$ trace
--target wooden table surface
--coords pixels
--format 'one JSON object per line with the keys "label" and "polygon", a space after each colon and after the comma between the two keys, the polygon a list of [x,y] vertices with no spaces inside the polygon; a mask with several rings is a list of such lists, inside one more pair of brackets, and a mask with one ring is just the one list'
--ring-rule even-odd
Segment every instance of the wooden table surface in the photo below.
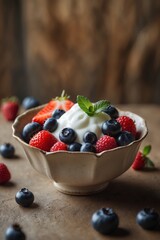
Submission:
{"label": "wooden table surface", "polygon": [[[141,150],[145,144],[152,144],[152,149],[150,157],[154,162],[156,166],[155,170],[149,171],[145,170],[141,171],[135,171],[131,168],[121,176],[111,182],[107,188],[102,192],[95,195],[87,196],[74,196],[66,195],[57,191],[50,180],[42,176],[33,169],[26,158],[22,149],[18,142],[12,138],[11,122],[6,122],[0,114],[0,143],[9,142],[15,146],[16,150],[16,157],[13,159],[5,159],[0,156],[0,162],[4,162],[11,171],[12,177],[11,182],[0,187],[0,239],[4,239],[4,232],[9,225],[16,222],[20,224],[27,236],[27,240],[64,240],[98,240],[109,239],[113,240],[118,239],[135,240],[156,240],[160,239],[160,230],[152,231],[145,231],[136,224],[135,218],[138,211],[145,207],[154,207],[160,214],[160,135],[160,106],[146,105],[119,106],[121,109],[129,110],[139,114],[146,119],[149,131],[148,135],[141,146]],[[118,231],[113,236],[105,236],[101,235],[93,229],[90,223],[92,214],[101,207],[110,207],[114,209],[119,216],[120,222]],[[21,208],[15,201],[15,193],[23,187],[27,188],[33,192],[35,196],[35,202],[31,208]]]}

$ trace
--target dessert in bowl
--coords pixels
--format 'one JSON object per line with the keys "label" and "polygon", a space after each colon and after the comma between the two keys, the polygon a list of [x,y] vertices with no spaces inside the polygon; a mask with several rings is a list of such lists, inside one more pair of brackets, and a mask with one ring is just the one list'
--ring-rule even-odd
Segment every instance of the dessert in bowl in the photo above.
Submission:
{"label": "dessert in bowl", "polygon": [[122,111],[109,104],[105,99],[96,103],[91,103],[87,98],[80,96],[77,97],[77,103],[73,103],[64,96],[60,97],[52,100],[47,104],[29,110],[18,116],[13,124],[13,137],[16,138],[23,148],[27,158],[34,169],[40,173],[46,176],[53,181],[55,187],[61,192],[74,195],[85,195],[95,193],[103,190],[111,180],[119,176],[131,167],[140,146],[148,131],[145,120],[140,116],[134,113],[127,111]]}

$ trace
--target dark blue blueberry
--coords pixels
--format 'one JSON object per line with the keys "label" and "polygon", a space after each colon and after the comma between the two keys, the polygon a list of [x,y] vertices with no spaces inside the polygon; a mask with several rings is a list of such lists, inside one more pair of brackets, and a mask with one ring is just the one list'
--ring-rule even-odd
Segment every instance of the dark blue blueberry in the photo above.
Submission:
{"label": "dark blue blueberry", "polygon": [[95,133],[93,132],[88,131],[84,134],[83,139],[83,140],[85,143],[89,142],[87,143],[95,144],[97,141],[97,137]]}
{"label": "dark blue blueberry", "polygon": [[96,149],[95,146],[90,143],[83,143],[80,149],[81,152],[92,152],[96,153]]}
{"label": "dark blue blueberry", "polygon": [[24,109],[28,110],[26,109],[32,109],[30,108],[36,107],[40,105],[40,103],[37,99],[32,96],[27,96],[29,97],[24,98],[22,102],[22,107],[23,105]]}
{"label": "dark blue blueberry", "polygon": [[110,208],[102,208],[93,214],[91,222],[94,229],[103,234],[110,234],[114,232],[118,227],[119,223],[119,219],[117,214]]}
{"label": "dark blue blueberry", "polygon": [[159,226],[160,217],[159,215],[154,209],[150,208],[145,208],[138,212],[138,213],[136,217],[136,221],[142,228],[150,230],[152,230]]}
{"label": "dark blue blueberry", "polygon": [[15,199],[18,204],[24,207],[28,207],[31,206],[34,200],[34,196],[33,193],[26,188],[22,188],[21,190],[16,193]]}
{"label": "dark blue blueberry", "polygon": [[120,146],[124,146],[129,144],[135,140],[135,138],[130,132],[126,131],[122,131],[117,137],[116,140],[118,145]]}
{"label": "dark blue blueberry", "polygon": [[114,119],[112,119],[105,121],[102,125],[102,131],[104,135],[115,136],[119,133],[120,133],[121,129],[121,126],[119,122]]}
{"label": "dark blue blueberry", "polygon": [[48,118],[45,122],[43,126],[44,131],[45,130],[48,130],[49,132],[53,132],[57,129],[58,125],[57,119],[56,119],[52,117],[53,118]]}
{"label": "dark blue blueberry", "polygon": [[113,105],[110,105],[105,109],[102,111],[106,113],[112,118],[115,119],[119,117],[119,112],[118,111]]}
{"label": "dark blue blueberry", "polygon": [[61,141],[67,144],[70,144],[74,142],[76,138],[76,132],[71,128],[65,128],[60,132],[59,137]]}
{"label": "dark blue blueberry", "polygon": [[5,158],[10,158],[14,157],[15,149],[13,145],[9,143],[5,143],[1,145],[0,146],[0,154]]}
{"label": "dark blue blueberry", "polygon": [[58,119],[65,113],[65,111],[61,109],[57,109],[53,112],[52,116],[53,118]]}
{"label": "dark blue blueberry", "polygon": [[83,144],[77,143],[79,142],[75,142],[69,145],[68,146],[68,151],[80,151],[80,149],[82,145]]}
{"label": "dark blue blueberry", "polygon": [[26,238],[26,237],[20,226],[18,224],[14,224],[10,226],[9,226],[6,231],[5,234],[5,240],[25,240]]}
{"label": "dark blue blueberry", "polygon": [[26,124],[23,129],[22,132],[22,137],[25,142],[29,143],[30,139],[37,133],[42,130],[42,125],[36,122],[33,122]]}

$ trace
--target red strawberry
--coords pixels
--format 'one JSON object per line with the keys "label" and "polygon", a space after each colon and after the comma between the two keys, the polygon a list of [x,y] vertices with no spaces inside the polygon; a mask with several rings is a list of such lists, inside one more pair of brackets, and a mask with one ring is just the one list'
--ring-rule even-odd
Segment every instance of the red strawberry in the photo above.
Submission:
{"label": "red strawberry", "polygon": [[18,99],[16,97],[12,97],[10,98],[6,99],[8,98],[2,100],[1,110],[5,119],[9,121],[11,121],[15,120],[15,117],[16,119],[18,113],[19,107]]}
{"label": "red strawberry", "polygon": [[149,145],[145,147],[144,146],[143,152],[138,151],[140,152],[138,152],[132,165],[132,168],[135,170],[141,170],[145,167],[151,168],[154,167],[154,163],[146,156],[150,153],[151,149],[151,146]]}
{"label": "red strawberry", "polygon": [[46,151],[50,151],[50,148],[58,141],[50,132],[45,130],[42,130],[40,131],[32,137],[30,141],[29,140],[29,145],[32,146],[33,146],[42,150]]}
{"label": "red strawberry", "polygon": [[11,175],[6,165],[2,163],[0,163],[0,184],[2,184],[6,183],[10,180],[11,176]]}
{"label": "red strawberry", "polygon": [[69,100],[69,96],[65,95],[65,92],[63,91],[60,97],[57,97],[53,99],[42,109],[33,117],[32,121],[37,122],[41,124],[43,124],[48,117],[49,119],[52,115],[54,110],[57,109],[61,109],[65,111],[68,111],[74,104],[73,102]]}
{"label": "red strawberry", "polygon": [[63,150],[63,151],[67,151],[67,145],[64,143],[59,141],[57,142],[51,147],[50,151],[53,152]]}
{"label": "red strawberry", "polygon": [[125,116],[121,116],[116,119],[120,124],[122,128],[122,131],[127,131],[132,133],[134,137],[135,135],[136,137],[136,127],[134,122],[133,119],[129,118],[131,117]]}
{"label": "red strawberry", "polygon": [[99,153],[106,150],[112,149],[118,146],[117,145],[115,138],[107,135],[105,135],[101,137],[96,143],[96,152]]}

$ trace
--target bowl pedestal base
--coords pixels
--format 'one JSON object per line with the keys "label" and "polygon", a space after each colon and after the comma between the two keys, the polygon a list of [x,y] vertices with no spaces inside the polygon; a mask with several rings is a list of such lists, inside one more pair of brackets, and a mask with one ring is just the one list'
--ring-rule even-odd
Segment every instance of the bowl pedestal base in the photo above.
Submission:
{"label": "bowl pedestal base", "polygon": [[84,186],[80,187],[76,186],[71,186],[59,183],[53,182],[54,185],[57,190],[63,193],[71,195],[89,195],[97,193],[102,191],[107,187],[109,183],[104,183],[99,185],[91,186]]}

